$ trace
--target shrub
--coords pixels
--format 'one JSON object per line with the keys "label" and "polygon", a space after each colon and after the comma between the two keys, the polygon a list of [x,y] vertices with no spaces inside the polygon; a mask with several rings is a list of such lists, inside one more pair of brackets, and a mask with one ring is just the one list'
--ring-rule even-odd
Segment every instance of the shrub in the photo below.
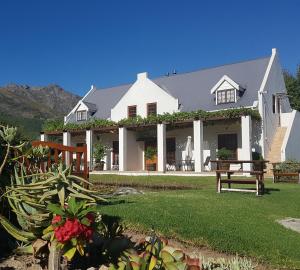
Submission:
{"label": "shrub", "polygon": [[102,143],[100,142],[95,144],[94,143],[93,157],[95,158],[95,162],[98,163],[104,162],[103,159],[105,156],[106,152],[108,149],[109,148]]}
{"label": "shrub", "polygon": [[277,169],[281,172],[299,172],[300,170],[300,162],[295,160],[288,160],[284,162],[282,162],[276,165],[276,169]]}
{"label": "shrub", "polygon": [[232,157],[233,152],[231,150],[227,149],[225,147],[220,149],[219,149],[217,153],[217,158],[221,160],[227,160],[231,158],[229,157]]}
{"label": "shrub", "polygon": [[157,149],[155,147],[149,146],[145,149],[145,159],[148,160],[152,160],[157,154]]}

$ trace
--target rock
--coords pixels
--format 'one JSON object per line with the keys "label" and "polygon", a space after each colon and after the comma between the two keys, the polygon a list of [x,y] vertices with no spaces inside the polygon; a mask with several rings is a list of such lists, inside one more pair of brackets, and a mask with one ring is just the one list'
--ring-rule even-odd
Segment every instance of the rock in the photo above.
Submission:
{"label": "rock", "polygon": [[299,233],[300,233],[300,219],[294,218],[286,218],[282,220],[277,220],[278,223],[282,225],[286,228],[293,230]]}
{"label": "rock", "polygon": [[120,196],[125,195],[131,195],[144,194],[144,192],[138,190],[130,187],[121,187],[117,189],[113,194],[114,195]]}

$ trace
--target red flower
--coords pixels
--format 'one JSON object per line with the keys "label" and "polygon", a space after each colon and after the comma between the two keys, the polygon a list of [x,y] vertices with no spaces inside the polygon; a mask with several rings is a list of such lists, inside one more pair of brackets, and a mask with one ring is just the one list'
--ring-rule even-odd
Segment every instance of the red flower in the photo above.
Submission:
{"label": "red flower", "polygon": [[[91,239],[93,234],[93,230],[92,227],[81,224],[78,219],[73,219],[67,218],[64,224],[55,228],[54,231],[55,237],[58,241],[63,243],[68,241],[73,238],[83,238],[87,240]],[[93,215],[86,216],[89,220],[91,224],[94,220],[94,216]],[[62,217],[58,218],[55,217],[52,222],[58,222],[62,219],[60,218]]]}
{"label": "red flower", "polygon": [[52,224],[54,224],[60,222],[62,219],[60,215],[58,215],[54,216],[54,218],[52,220]]}

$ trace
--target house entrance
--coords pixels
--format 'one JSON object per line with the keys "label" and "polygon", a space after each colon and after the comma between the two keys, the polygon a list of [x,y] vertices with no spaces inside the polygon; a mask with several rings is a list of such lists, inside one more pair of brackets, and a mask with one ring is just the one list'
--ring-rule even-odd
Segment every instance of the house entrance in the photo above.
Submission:
{"label": "house entrance", "polygon": [[157,169],[157,141],[155,140],[145,140],[145,144],[144,148],[145,150],[144,155],[145,165],[145,169],[149,171],[156,171]]}
{"label": "house entrance", "polygon": [[119,168],[119,141],[113,141],[113,145],[112,158],[112,170],[118,170]]}
{"label": "house entrance", "polygon": [[231,159],[237,160],[238,158],[237,151],[238,145],[237,138],[237,134],[219,134],[218,137],[218,149],[225,148],[232,151],[232,155]]}

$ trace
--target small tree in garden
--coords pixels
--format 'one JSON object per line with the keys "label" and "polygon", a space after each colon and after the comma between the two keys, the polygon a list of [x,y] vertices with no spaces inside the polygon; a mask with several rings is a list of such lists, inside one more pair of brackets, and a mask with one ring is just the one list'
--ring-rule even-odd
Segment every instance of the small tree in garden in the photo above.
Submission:
{"label": "small tree in garden", "polygon": [[103,142],[99,142],[95,144],[94,145],[93,156],[95,160],[96,166],[99,166],[99,169],[102,170],[103,170],[104,163],[103,158],[105,157],[107,149],[109,148],[102,143]]}

